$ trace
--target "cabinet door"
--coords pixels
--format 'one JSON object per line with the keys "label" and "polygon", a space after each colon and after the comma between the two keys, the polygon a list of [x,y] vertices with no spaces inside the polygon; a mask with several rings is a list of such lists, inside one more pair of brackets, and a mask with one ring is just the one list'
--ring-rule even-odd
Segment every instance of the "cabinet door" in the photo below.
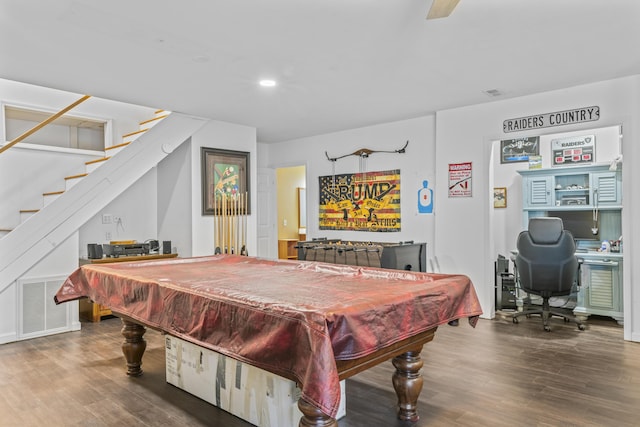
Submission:
{"label": "cabinet door", "polygon": [[593,199],[594,203],[605,206],[608,205],[621,205],[621,180],[620,175],[616,172],[603,172],[601,173],[593,173],[591,177],[591,186],[594,192]]}
{"label": "cabinet door", "polygon": [[523,180],[525,197],[524,198],[524,208],[531,208],[548,207],[553,205],[552,194],[552,176],[546,176],[544,177],[528,177]]}
{"label": "cabinet door", "polygon": [[592,314],[612,317],[622,324],[624,317],[622,307],[622,262],[610,262],[594,260],[585,260],[582,269],[582,285],[579,292],[577,300],[577,304],[574,310],[574,314],[584,314],[588,315]]}

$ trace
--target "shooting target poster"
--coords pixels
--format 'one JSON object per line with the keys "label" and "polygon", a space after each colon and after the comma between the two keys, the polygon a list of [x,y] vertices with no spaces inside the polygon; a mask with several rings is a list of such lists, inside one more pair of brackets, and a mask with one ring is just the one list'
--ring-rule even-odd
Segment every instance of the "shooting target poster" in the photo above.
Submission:
{"label": "shooting target poster", "polygon": [[401,232],[400,191],[400,169],[385,171],[319,176],[319,230],[340,230],[386,232]]}
{"label": "shooting target poster", "polygon": [[472,197],[472,162],[465,162],[463,163],[448,164],[449,183],[448,188],[448,195],[450,198],[457,197]]}

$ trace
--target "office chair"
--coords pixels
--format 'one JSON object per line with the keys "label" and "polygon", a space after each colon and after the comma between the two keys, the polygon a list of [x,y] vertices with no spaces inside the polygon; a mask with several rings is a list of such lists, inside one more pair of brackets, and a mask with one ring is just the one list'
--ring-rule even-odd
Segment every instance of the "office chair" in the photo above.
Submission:
{"label": "office chair", "polygon": [[514,314],[513,322],[518,324],[518,317],[524,315],[541,314],[545,331],[550,331],[549,320],[551,316],[560,316],[567,322],[571,321],[575,322],[580,330],[584,330],[584,324],[573,316],[558,310],[553,310],[549,305],[549,298],[555,296],[563,296],[570,295],[574,284],[580,285],[580,269],[581,263],[575,255],[575,243],[572,234],[563,228],[563,224],[561,218],[547,217],[538,217],[529,219],[528,230],[521,232],[517,239],[517,253],[515,261],[518,285],[524,291],[528,293],[541,296],[543,300],[542,308],[536,309],[530,309]]}

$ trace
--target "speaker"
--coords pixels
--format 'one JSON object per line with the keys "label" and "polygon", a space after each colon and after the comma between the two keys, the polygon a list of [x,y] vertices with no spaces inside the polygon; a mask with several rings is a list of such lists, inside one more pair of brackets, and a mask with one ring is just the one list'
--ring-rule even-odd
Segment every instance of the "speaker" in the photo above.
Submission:
{"label": "speaker", "polygon": [[163,241],[162,249],[162,253],[165,254],[170,254],[171,252],[171,241]]}
{"label": "speaker", "polygon": [[91,259],[99,259],[103,258],[103,250],[102,245],[98,244],[88,244],[87,246],[88,254],[88,258]]}
{"label": "speaker", "polygon": [[159,251],[159,244],[158,240],[153,240],[153,239],[148,241],[149,243],[149,252],[152,253],[158,253]]}

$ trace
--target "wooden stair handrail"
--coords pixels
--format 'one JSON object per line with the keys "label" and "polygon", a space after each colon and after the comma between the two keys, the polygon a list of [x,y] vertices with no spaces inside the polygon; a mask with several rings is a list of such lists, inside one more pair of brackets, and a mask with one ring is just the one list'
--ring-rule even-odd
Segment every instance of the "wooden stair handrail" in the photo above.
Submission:
{"label": "wooden stair handrail", "polygon": [[68,106],[56,113],[52,115],[21,135],[16,138],[4,146],[0,147],[0,153],[4,152],[16,144],[20,142],[29,136],[55,120],[91,97],[90,95],[84,95],[83,97]]}

